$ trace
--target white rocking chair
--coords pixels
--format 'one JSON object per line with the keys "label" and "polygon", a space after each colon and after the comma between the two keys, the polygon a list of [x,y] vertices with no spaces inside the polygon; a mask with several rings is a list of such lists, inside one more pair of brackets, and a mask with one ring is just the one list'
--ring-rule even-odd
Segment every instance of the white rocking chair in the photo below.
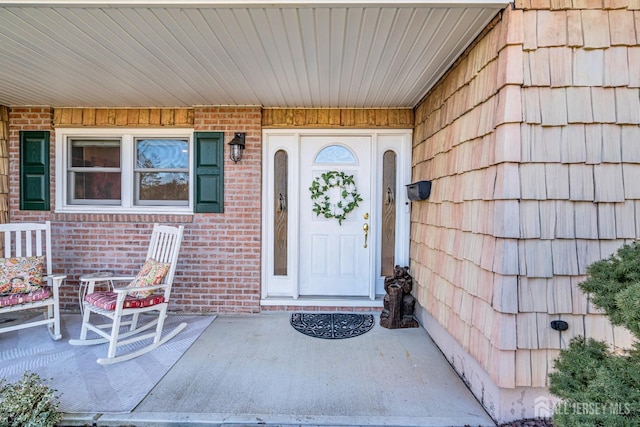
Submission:
{"label": "white rocking chair", "polygon": [[[176,227],[154,224],[153,230],[145,264],[137,276],[113,276],[106,278],[115,286],[111,291],[95,291],[95,282],[105,282],[105,277],[87,278],[87,292],[83,302],[83,318],[80,339],[73,339],[68,342],[73,345],[91,345],[109,342],[107,357],[96,359],[99,364],[108,364],[132,359],[150,351],[165,343],[186,327],[186,323],[182,323],[166,334],[162,335],[164,321],[166,316],[183,233],[183,226]],[[143,340],[153,340],[150,344],[138,349],[116,356],[118,347]],[[108,318],[110,322],[101,324],[93,323],[89,320],[92,313]],[[153,319],[138,325],[141,313],[154,313]],[[86,339],[88,330],[97,333],[101,338]],[[117,287],[117,282],[129,282],[129,286]],[[121,332],[121,327],[127,326],[128,330]],[[145,332],[155,325],[155,331]]]}
{"label": "white rocking chair", "polygon": [[[43,311],[44,319],[37,320],[37,318],[18,323],[10,322],[8,326],[0,324],[0,333],[13,331],[41,325],[46,325],[51,336],[55,340],[61,340],[59,300],[59,288],[67,276],[52,274],[52,257],[53,259],[50,221],[42,223],[12,223],[0,224],[0,238],[3,246],[4,261],[14,262],[18,269],[22,264],[20,260],[39,263],[38,258],[44,258],[42,286],[27,293],[3,293],[8,284],[0,280],[0,315],[8,314],[15,315],[25,311]],[[12,274],[5,275],[5,263],[2,264],[0,276],[5,279]]]}

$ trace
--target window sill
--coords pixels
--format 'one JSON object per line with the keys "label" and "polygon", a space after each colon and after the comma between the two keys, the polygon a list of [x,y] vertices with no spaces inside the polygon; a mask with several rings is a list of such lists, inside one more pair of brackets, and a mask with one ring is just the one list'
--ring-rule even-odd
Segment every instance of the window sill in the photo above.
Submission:
{"label": "window sill", "polygon": [[169,206],[165,207],[157,207],[151,208],[147,207],[139,208],[125,208],[113,206],[104,207],[96,206],[76,206],[72,207],[56,208],[55,213],[64,214],[122,214],[145,215],[194,215],[192,209],[181,207],[173,207]]}
{"label": "window sill", "polygon": [[51,219],[55,221],[94,222],[114,222],[121,223],[125,222],[134,223],[152,223],[156,222],[163,223],[192,223],[194,220],[194,213],[182,210],[147,210],[143,211],[139,210],[123,210],[110,209],[106,210],[86,209],[66,209],[62,210],[56,210],[52,215]]}

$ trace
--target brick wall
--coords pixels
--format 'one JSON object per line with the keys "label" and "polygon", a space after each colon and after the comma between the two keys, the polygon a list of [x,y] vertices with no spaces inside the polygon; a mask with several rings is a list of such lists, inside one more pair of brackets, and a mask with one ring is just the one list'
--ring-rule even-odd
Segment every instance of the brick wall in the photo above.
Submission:
{"label": "brick wall", "polygon": [[[496,19],[416,108],[413,180],[433,179],[431,200],[412,205],[411,267],[417,283],[416,295],[436,326],[455,340],[445,353],[489,411],[500,421],[534,415],[533,399],[543,394],[554,359],[574,335],[586,335],[628,348],[632,338],[626,330],[612,327],[607,318],[592,307],[577,285],[585,278],[587,265],[614,252],[621,244],[640,237],[640,69],[640,14],[638,1],[517,1]],[[554,318],[569,322],[569,330],[560,334],[549,327]],[[500,388],[494,395],[482,376],[486,376]],[[475,363],[484,373],[469,367]],[[513,390],[511,401],[506,390]]]}
{"label": "brick wall", "polygon": [[[219,307],[219,311],[232,312],[258,312],[261,288],[261,156],[261,109],[257,107],[241,107],[237,108],[196,108],[194,112],[195,130],[200,131],[225,131],[225,141],[230,140],[234,132],[246,132],[246,147],[241,161],[235,165],[226,155],[225,164],[225,215],[208,214],[196,215],[194,224],[201,233],[193,238],[199,247],[193,254],[196,266],[201,263],[205,266],[190,284],[190,288],[199,291],[197,296],[204,307],[210,306]],[[225,154],[229,151],[225,148]]]}
{"label": "brick wall", "polygon": [[9,112],[8,107],[0,106],[0,223],[5,223],[9,221]]}
{"label": "brick wall", "polygon": [[[254,313],[259,311],[260,285],[261,108],[129,109],[83,109],[11,108],[9,116],[9,146],[11,158],[19,159],[19,130],[51,130],[51,165],[55,165],[54,139],[55,126],[125,126],[192,127],[197,131],[224,131],[226,141],[231,139],[233,132],[246,132],[246,148],[242,161],[236,164],[229,160],[225,146],[225,210],[224,214],[162,215],[69,214],[19,210],[18,187],[18,161],[10,163],[10,201],[12,221],[34,221],[51,220],[56,258],[54,264],[57,271],[65,273],[69,277],[62,291],[62,309],[77,310],[77,278],[83,273],[101,270],[112,270],[125,274],[134,274],[144,261],[150,232],[154,222],[185,225],[185,234],[174,284],[172,311],[190,312]],[[55,196],[55,171],[51,170],[52,202]]]}
{"label": "brick wall", "polygon": [[[23,212],[19,211],[20,165],[19,160],[19,132],[25,130],[30,130],[53,131],[52,123],[53,113],[52,109],[48,107],[18,107],[20,108],[9,108],[9,158],[17,160],[9,163],[9,191],[10,221],[40,221],[44,218],[41,212]],[[55,200],[55,176],[53,170],[50,177],[51,189],[51,200]],[[50,164],[53,165],[55,161],[55,151],[52,143],[50,146]],[[53,141],[54,136],[52,131],[51,136],[51,141]]]}

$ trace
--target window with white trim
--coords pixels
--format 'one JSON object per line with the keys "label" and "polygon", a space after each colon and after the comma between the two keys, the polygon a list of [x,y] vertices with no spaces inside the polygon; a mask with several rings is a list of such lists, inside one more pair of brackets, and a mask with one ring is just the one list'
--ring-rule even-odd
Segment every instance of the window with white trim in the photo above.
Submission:
{"label": "window with white trim", "polygon": [[56,134],[56,163],[57,167],[56,210],[83,212],[164,212],[171,213],[192,212],[193,165],[192,161],[193,133],[192,129],[57,129]]}

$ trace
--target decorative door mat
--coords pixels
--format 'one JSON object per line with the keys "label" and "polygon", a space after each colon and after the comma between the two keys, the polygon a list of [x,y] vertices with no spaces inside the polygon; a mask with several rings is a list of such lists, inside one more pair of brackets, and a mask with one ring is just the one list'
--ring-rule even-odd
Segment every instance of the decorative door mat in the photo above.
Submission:
{"label": "decorative door mat", "polygon": [[328,339],[339,339],[355,337],[363,334],[371,330],[375,323],[373,315],[369,314],[327,313],[292,313],[290,321],[291,325],[298,331],[304,334],[312,337]]}

